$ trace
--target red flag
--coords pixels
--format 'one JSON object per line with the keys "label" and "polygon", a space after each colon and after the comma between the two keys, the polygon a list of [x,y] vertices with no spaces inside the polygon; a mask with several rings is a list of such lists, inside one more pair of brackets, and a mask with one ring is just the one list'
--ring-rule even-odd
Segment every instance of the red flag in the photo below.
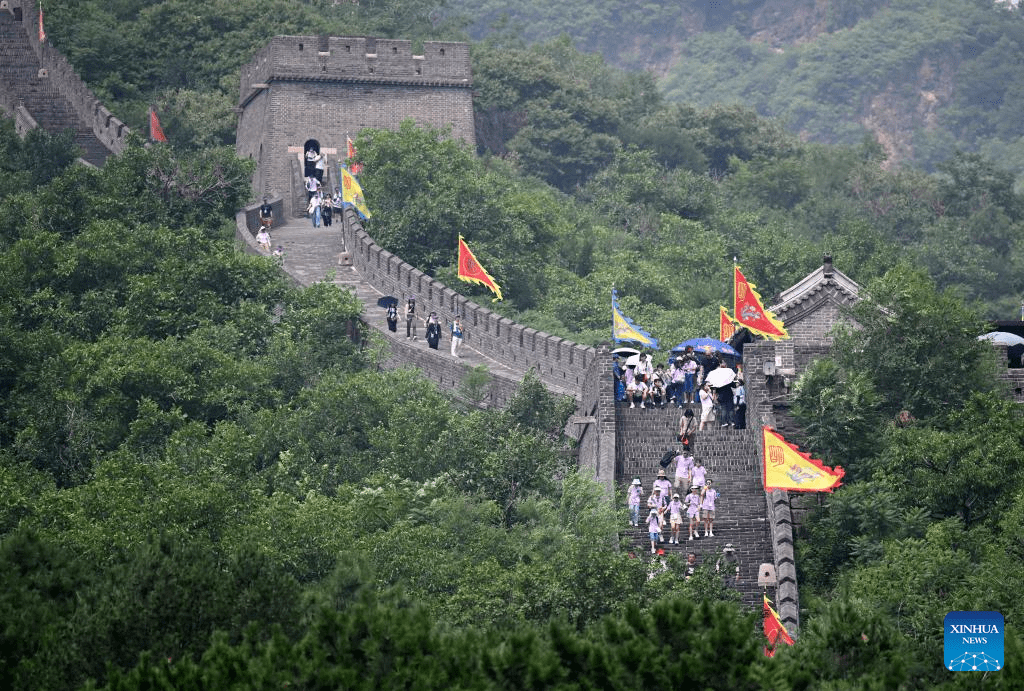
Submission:
{"label": "red flag", "polygon": [[763,595],[764,599],[763,607],[765,616],[763,625],[765,634],[768,641],[772,648],[765,646],[765,655],[769,657],[773,657],[775,653],[775,647],[778,641],[781,640],[791,646],[794,645],[794,641],[787,632],[778,615],[770,605],[767,597]]}
{"label": "red flag", "polygon": [[357,151],[350,137],[346,137],[347,147],[347,157],[349,160],[349,170],[354,175],[359,175],[363,168],[361,164],[353,161],[357,155]]}
{"label": "red flag", "polygon": [[737,323],[748,328],[751,332],[775,339],[786,339],[790,338],[781,321],[775,318],[774,314],[765,310],[761,301],[761,296],[755,291],[755,286],[746,280],[739,267],[734,266],[734,313]]}
{"label": "red flag", "polygon": [[150,136],[151,140],[161,142],[166,142],[167,140],[165,135],[162,129],[158,118],[154,108],[150,108]]}
{"label": "red flag", "polygon": [[43,7],[40,1],[39,10],[39,42],[44,43],[46,39],[46,34],[44,28],[43,11]]}
{"label": "red flag", "polygon": [[464,281],[483,284],[498,296],[492,301],[503,300],[500,287],[478,262],[460,234],[458,250],[458,278]]}
{"label": "red flag", "polygon": [[735,334],[736,328],[725,307],[720,307],[720,341],[726,342]]}

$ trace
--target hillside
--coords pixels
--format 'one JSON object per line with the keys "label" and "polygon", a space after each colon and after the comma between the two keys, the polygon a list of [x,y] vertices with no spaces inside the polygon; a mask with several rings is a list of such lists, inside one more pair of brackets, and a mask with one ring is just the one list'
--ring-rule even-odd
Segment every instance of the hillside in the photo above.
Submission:
{"label": "hillside", "polygon": [[[981,153],[1019,177],[1024,169],[1024,83],[1020,63],[1024,48],[1024,21],[1020,7],[986,0],[915,0],[819,2],[808,0],[735,0],[723,2],[561,3],[554,9],[538,1],[511,3],[500,0],[453,0],[452,9],[475,18],[468,29],[476,39],[495,31],[518,32],[529,42],[567,33],[580,50],[600,52],[613,66],[654,72],[667,99],[700,107],[732,102],[754,108],[762,115],[780,119],[804,140],[855,145],[869,131],[884,146],[890,167],[908,162],[930,170],[957,150]],[[504,14],[508,21],[493,25]]]}

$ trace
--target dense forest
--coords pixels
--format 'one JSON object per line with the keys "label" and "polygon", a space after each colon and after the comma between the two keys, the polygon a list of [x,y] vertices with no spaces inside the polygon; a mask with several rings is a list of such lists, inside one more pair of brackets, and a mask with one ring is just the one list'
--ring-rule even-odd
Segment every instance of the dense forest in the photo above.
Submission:
{"label": "dense forest", "polygon": [[826,3],[807,0],[772,0],[670,1],[567,0],[556,5],[537,0],[451,0],[446,17],[464,16],[470,36],[479,40],[514,30],[534,43],[568,35],[580,50],[601,53],[610,64],[637,71],[649,69],[658,75],[667,100],[702,107],[725,103],[741,104],[776,119],[805,140],[836,144],[856,144],[868,133],[882,142],[894,162],[908,162],[931,172],[958,150],[982,154],[1013,173],[1019,183],[1024,177],[1024,92],[1021,63],[1024,46],[1024,11],[1018,3],[988,0],[835,0]]}
{"label": "dense forest", "polygon": [[865,286],[856,332],[839,332],[833,356],[817,361],[795,387],[793,409],[814,455],[847,468],[847,483],[808,518],[797,543],[804,625],[797,646],[766,659],[756,616],[743,611],[709,564],[687,581],[678,562],[657,573],[610,538],[626,520],[573,466],[560,432],[572,408],[528,377],[505,410],[476,410],[410,371],[380,372],[373,348],[358,347],[358,302],[328,283],[297,291],[270,260],[235,252],[232,213],[249,200],[251,168],[230,149],[237,70],[271,34],[323,31],[428,39],[461,37],[467,24],[443,19],[432,3],[144,2],[48,2],[49,34],[114,110],[139,127],[149,101],[164,111],[170,145],[134,146],[98,171],[75,165],[70,137],[33,132],[22,142],[8,119],[0,122],[0,263],[0,688],[631,688],[666,684],[728,689],[975,688],[976,674],[949,674],[941,667],[943,615],[950,610],[999,610],[1007,620],[1006,668],[984,679],[991,688],[1012,688],[1024,671],[1018,628],[1024,512],[1024,428],[1018,408],[1001,397],[990,352],[976,340],[987,317],[1016,315],[1021,292],[1024,203],[1009,172],[978,153],[955,153],[927,171],[883,169],[884,151],[871,137],[843,147],[808,143],[742,105],[672,104],[651,75],[624,73],[562,38],[529,45],[510,27],[472,46],[478,151],[408,124],[396,132],[365,131],[357,141],[374,237],[406,259],[451,283],[454,239],[461,231],[506,292],[500,310],[532,325],[588,343],[607,342],[610,287],[618,287],[624,310],[666,342],[713,332],[735,255],[766,297],[790,285],[832,252],[838,267]]}

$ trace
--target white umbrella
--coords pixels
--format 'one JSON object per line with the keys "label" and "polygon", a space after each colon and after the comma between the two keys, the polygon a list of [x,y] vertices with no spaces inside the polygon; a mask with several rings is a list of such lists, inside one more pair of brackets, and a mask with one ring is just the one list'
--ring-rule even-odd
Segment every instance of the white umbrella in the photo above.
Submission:
{"label": "white umbrella", "polygon": [[721,388],[729,385],[735,380],[736,375],[735,371],[728,367],[718,367],[707,374],[704,381],[709,384],[712,388]]}
{"label": "white umbrella", "polygon": [[630,347],[618,347],[610,351],[614,354],[625,355],[627,356],[632,355],[637,355],[641,352],[638,349]]}
{"label": "white umbrella", "polygon": [[625,364],[628,367],[632,366],[633,367],[639,365],[639,353],[632,355],[626,359]]}
{"label": "white umbrella", "polygon": [[1008,332],[994,331],[996,332],[990,332],[978,337],[978,340],[987,340],[996,344],[1001,344],[1009,346],[1024,344],[1024,338],[1015,334]]}

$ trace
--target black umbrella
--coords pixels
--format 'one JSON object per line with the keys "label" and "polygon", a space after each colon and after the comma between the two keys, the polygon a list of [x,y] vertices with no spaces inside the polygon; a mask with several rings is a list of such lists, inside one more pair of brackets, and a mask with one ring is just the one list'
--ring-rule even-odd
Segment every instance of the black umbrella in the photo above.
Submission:
{"label": "black umbrella", "polygon": [[384,296],[378,299],[377,304],[381,307],[386,309],[390,306],[397,306],[399,302],[397,298],[393,296]]}

